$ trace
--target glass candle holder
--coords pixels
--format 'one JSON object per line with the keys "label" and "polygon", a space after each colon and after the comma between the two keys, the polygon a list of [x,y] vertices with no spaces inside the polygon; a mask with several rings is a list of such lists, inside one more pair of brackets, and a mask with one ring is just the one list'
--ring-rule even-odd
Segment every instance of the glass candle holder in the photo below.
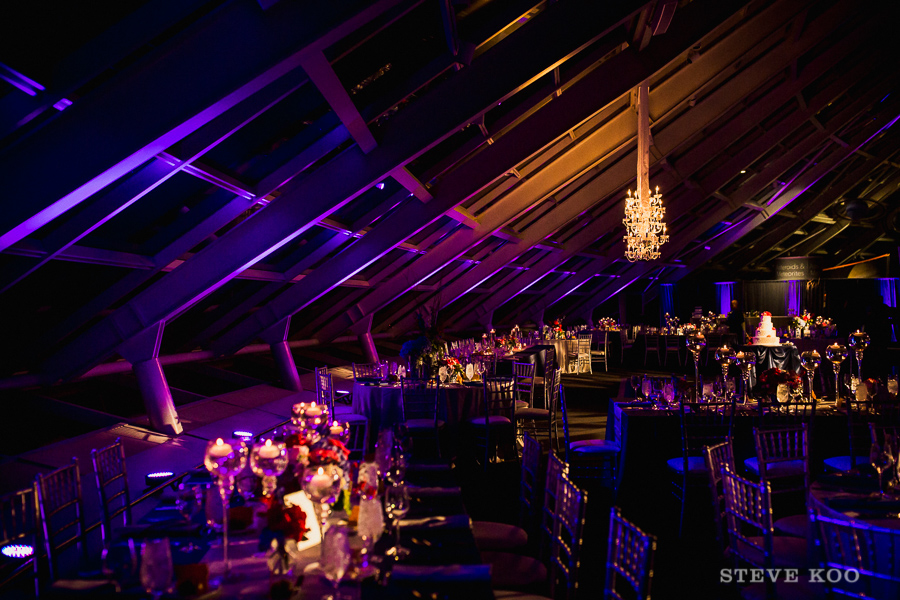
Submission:
{"label": "glass candle holder", "polygon": [[244,469],[247,463],[248,450],[246,445],[242,440],[218,438],[207,445],[204,460],[204,464],[210,473],[217,478],[222,505],[223,557],[224,569],[226,578],[230,573],[230,564],[228,558],[228,499],[234,485],[234,477]]}
{"label": "glass candle holder", "polygon": [[807,400],[810,402],[812,401],[812,388],[814,379],[815,371],[821,363],[821,355],[815,350],[801,352],[801,365],[807,374],[808,388],[809,388]]}
{"label": "glass candle holder", "polygon": [[736,363],[736,354],[734,349],[725,345],[725,346],[718,348],[715,356],[722,369],[723,375],[723,386],[727,383],[728,372],[731,365]]}
{"label": "glass candle holder", "polygon": [[846,346],[845,346],[836,342],[826,347],[826,356],[832,364],[835,378],[835,398],[836,402],[840,398],[839,385],[841,364],[847,359],[849,354]]}
{"label": "glass candle holder", "polygon": [[314,506],[320,527],[321,533],[324,539],[325,528],[327,519],[331,512],[331,504],[336,502],[342,486],[343,471],[337,465],[329,464],[308,467],[305,471],[302,482],[302,488]]}
{"label": "glass candle holder", "polygon": [[857,359],[858,371],[858,376],[861,381],[863,380],[863,376],[861,368],[864,352],[870,342],[869,334],[858,330],[850,335],[848,341],[849,346],[854,350]]}
{"label": "glass candle holder", "polygon": [[288,464],[288,457],[284,443],[276,442],[270,439],[256,443],[250,453],[250,466],[253,473],[258,477],[262,478],[264,498],[270,496],[276,491],[277,477],[284,473]]}
{"label": "glass candle holder", "polygon": [[696,398],[698,402],[702,394],[700,387],[699,368],[699,358],[702,351],[706,346],[706,340],[704,335],[698,331],[686,336],[686,346],[693,356],[695,369],[695,378]]}

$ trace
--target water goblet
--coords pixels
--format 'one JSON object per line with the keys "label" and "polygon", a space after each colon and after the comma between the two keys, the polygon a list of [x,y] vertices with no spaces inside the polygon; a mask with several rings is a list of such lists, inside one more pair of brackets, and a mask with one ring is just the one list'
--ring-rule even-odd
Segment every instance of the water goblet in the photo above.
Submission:
{"label": "water goblet", "polygon": [[338,465],[328,464],[327,465],[311,466],[306,468],[302,482],[302,488],[313,504],[320,527],[320,531],[324,540],[326,521],[331,512],[331,505],[336,502],[341,489],[343,473]]}
{"label": "water goblet", "polygon": [[402,547],[400,543],[400,520],[408,513],[410,506],[410,499],[407,488],[404,484],[395,484],[389,486],[385,489],[384,508],[387,515],[391,522],[395,536],[395,543],[391,548],[387,550],[386,554],[399,561],[409,555],[409,549]]}
{"label": "water goblet", "polygon": [[250,464],[252,472],[258,477],[262,478],[263,487],[262,492],[264,497],[270,496],[274,493],[277,483],[277,477],[284,473],[288,464],[288,458],[284,443],[278,443],[270,439],[255,443],[250,454]]}
{"label": "water goblet", "polygon": [[892,466],[894,462],[894,458],[891,453],[888,443],[883,446],[877,443],[872,443],[870,450],[870,463],[876,471],[878,475],[879,485],[879,494],[882,498],[886,496],[884,490],[883,479],[882,475],[884,471]]}
{"label": "water goblet", "polygon": [[224,571],[226,578],[230,575],[230,563],[228,559],[228,500],[234,485],[234,478],[246,467],[248,450],[246,445],[242,440],[218,438],[207,445],[204,460],[204,464],[209,472],[217,478],[222,508],[223,556]]}
{"label": "water goblet", "polygon": [[868,345],[869,345],[870,339],[867,333],[859,330],[851,334],[848,341],[849,346],[854,350],[857,360],[859,380],[863,380],[861,368],[863,358],[863,354]]}
{"label": "water goblet", "polygon": [[821,363],[821,355],[815,350],[801,352],[801,365],[805,372],[806,372],[808,385],[808,394],[807,401],[812,402],[813,385],[814,381],[815,371]]}
{"label": "water goblet", "polygon": [[846,346],[845,346],[836,342],[826,347],[826,358],[832,363],[835,379],[835,398],[836,402],[840,398],[839,383],[840,370],[842,362],[848,357],[848,351]]}
{"label": "water goblet", "polygon": [[338,591],[341,582],[350,564],[351,556],[348,539],[348,532],[345,525],[334,524],[324,536],[322,543],[322,555],[320,561],[320,567],[323,573],[333,588],[333,595],[324,596],[322,600],[335,600],[340,597]]}
{"label": "water goblet", "polygon": [[169,538],[160,539],[148,539],[143,542],[141,552],[140,581],[145,590],[156,600],[171,588],[174,573]]}

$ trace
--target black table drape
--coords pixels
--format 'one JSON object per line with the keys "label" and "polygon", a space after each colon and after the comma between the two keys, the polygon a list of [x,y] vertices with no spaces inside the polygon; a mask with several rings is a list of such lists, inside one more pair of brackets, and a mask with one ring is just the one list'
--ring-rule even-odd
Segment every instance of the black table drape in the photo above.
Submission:
{"label": "black table drape", "polygon": [[751,372],[750,383],[752,388],[756,386],[758,375],[764,371],[773,368],[777,368],[797,372],[801,369],[799,349],[791,343],[777,346],[765,346],[761,345],[741,346],[740,350],[744,352],[753,352],[756,356],[756,368]]}

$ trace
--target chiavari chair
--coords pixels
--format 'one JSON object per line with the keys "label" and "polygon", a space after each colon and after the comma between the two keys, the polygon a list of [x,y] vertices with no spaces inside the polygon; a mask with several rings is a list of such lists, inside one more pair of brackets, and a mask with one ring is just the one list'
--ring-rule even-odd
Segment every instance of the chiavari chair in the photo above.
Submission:
{"label": "chiavari chair", "polygon": [[473,521],[472,529],[476,544],[480,551],[513,551],[525,548],[529,540],[528,532],[536,521],[540,493],[539,478],[541,455],[542,451],[539,442],[526,433],[523,439],[523,455],[520,469],[519,526],[496,522],[482,521]]}
{"label": "chiavari chair", "polygon": [[84,524],[82,502],[82,490],[78,460],[73,458],[71,464],[46,474],[40,474],[36,477],[35,484],[45,552],[48,558],[50,580],[55,581],[60,575],[59,557],[62,552],[74,545],[79,553],[79,559],[83,562],[86,558],[86,550],[84,542]]}
{"label": "chiavari chair", "polygon": [[529,407],[517,408],[515,412],[518,431],[529,431],[534,435],[538,435],[539,427],[546,432],[549,447],[558,446],[557,415],[559,403],[559,389],[557,383],[559,376],[559,370],[548,371],[544,381],[544,404],[546,408]]}
{"label": "chiavari chair", "polygon": [[361,378],[379,378],[383,377],[382,368],[381,364],[377,363],[352,363],[352,367],[354,380]]}
{"label": "chiavari chair", "polygon": [[725,502],[721,471],[724,469],[734,472],[735,466],[732,441],[730,437],[724,442],[704,447],[704,456],[709,477],[709,484],[713,508],[716,536],[720,551],[724,553],[727,547],[727,532],[725,528]]}
{"label": "chiavari chair", "polygon": [[659,345],[660,341],[658,334],[652,334],[648,333],[644,335],[645,351],[644,364],[647,365],[647,358],[651,352],[656,354],[657,360],[657,364],[661,364],[660,351]]}
{"label": "chiavari chair", "polygon": [[622,516],[618,507],[612,506],[610,514],[610,521],[604,596],[605,600],[621,600],[625,598],[634,598],[638,600],[649,600],[651,584],[653,576],[653,564],[656,548],[656,537],[645,533]]}
{"label": "chiavari chair", "polygon": [[403,413],[403,421],[411,435],[422,437],[434,437],[438,457],[441,455],[440,438],[440,432],[446,423],[438,418],[438,405],[440,390],[440,380],[422,380],[401,378],[401,405]]}
{"label": "chiavari chair", "polygon": [[836,519],[813,513],[811,517],[817,527],[819,544],[824,554],[823,568],[835,569],[841,572],[856,571],[858,575],[853,582],[844,576],[836,581],[825,578],[825,586],[832,598],[838,596],[863,599],[868,598],[900,598],[900,529],[878,527],[865,522],[848,519]]}
{"label": "chiavari chair", "polygon": [[532,363],[525,363],[513,362],[513,376],[515,380],[516,396],[515,404],[517,409],[531,407],[533,406],[534,385],[535,381],[536,364]]}
{"label": "chiavari chair", "polygon": [[484,467],[486,470],[491,458],[491,452],[494,446],[500,447],[505,442],[509,448],[515,449],[515,386],[513,377],[485,377],[483,381],[484,391],[484,416],[473,417],[469,421],[473,428],[475,436],[476,448],[484,446]]}
{"label": "chiavari chair", "polygon": [[592,482],[602,482],[605,476],[610,482],[614,489],[616,485],[616,469],[619,457],[620,447],[618,441],[610,441],[603,439],[594,439],[570,441],[568,421],[568,413],[565,398],[565,390],[561,383],[558,387],[559,404],[563,426],[565,454],[566,460],[570,467],[569,476],[577,484],[586,485]]}
{"label": "chiavari chair", "polygon": [[599,340],[597,343],[597,349],[591,351],[592,361],[603,362],[604,370],[608,372],[609,352],[609,332],[605,330],[599,332]]}
{"label": "chiavari chair", "polygon": [[701,403],[683,402],[680,407],[681,434],[682,440],[682,456],[667,460],[668,469],[673,476],[673,493],[681,502],[680,533],[683,529],[688,490],[693,484],[704,485],[708,477],[706,464],[702,453],[704,446],[714,445],[725,441],[731,436],[735,405],[734,399],[728,401]]}
{"label": "chiavari chair", "polygon": [[592,373],[592,334],[588,332],[586,333],[579,333],[577,338],[576,373]]}
{"label": "chiavari chair", "polygon": [[[328,373],[326,367],[320,367],[315,369],[316,386],[316,402],[327,406],[333,419],[338,415],[346,416],[353,414],[352,407],[346,404],[337,404],[332,373]],[[352,401],[352,394],[346,394],[348,402]]]}
{"label": "chiavari chair", "polygon": [[91,454],[95,477],[101,505],[101,539],[105,542],[111,538],[114,518],[121,517],[123,527],[127,527],[133,523],[130,492],[128,486],[124,447],[121,442],[121,438],[117,438],[113,444],[104,448],[92,450]]}
{"label": "chiavari chair", "polygon": [[677,335],[664,335],[665,345],[665,354],[663,364],[667,364],[667,359],[669,354],[674,353],[680,367],[682,363],[681,355],[684,344],[681,337]]}
{"label": "chiavari chair", "polygon": [[824,462],[826,470],[832,471],[845,472],[869,462],[869,451],[871,443],[870,423],[879,426],[899,426],[898,413],[900,404],[882,401],[872,398],[862,400],[854,398],[845,398],[848,429],[849,455],[844,455],[826,458]]}
{"label": "chiavari chair", "polygon": [[[758,475],[761,481],[769,482],[772,495],[793,494],[805,498],[809,489],[809,443],[807,426],[804,422],[801,426],[762,430],[754,428],[754,434],[757,456],[746,460],[744,466]],[[805,513],[779,518],[773,523],[777,533],[806,538],[809,532],[809,516]]]}
{"label": "chiavari chair", "polygon": [[564,598],[568,600],[574,600],[578,587],[578,578],[588,493],[573,484],[564,474],[557,478],[557,485],[553,542],[551,546],[550,579],[550,597],[555,598]]}

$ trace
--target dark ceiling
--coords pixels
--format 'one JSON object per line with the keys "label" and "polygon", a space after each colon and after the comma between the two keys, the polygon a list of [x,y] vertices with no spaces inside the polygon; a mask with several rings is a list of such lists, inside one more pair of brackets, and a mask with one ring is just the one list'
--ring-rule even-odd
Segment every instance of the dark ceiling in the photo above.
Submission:
{"label": "dark ceiling", "polygon": [[[10,356],[2,365],[6,375],[29,372],[48,382],[77,376],[121,353],[123,344],[164,323],[163,354],[204,349],[224,356],[287,326],[292,338],[325,342],[366,329],[399,336],[412,329],[415,308],[437,302],[455,328],[540,319],[546,311],[590,318],[593,309],[630,286],[648,295],[702,267],[748,277],[764,276],[778,256],[820,254],[826,268],[897,250],[900,168],[898,137],[900,55],[892,38],[897,9],[888,3],[783,0],[771,2],[688,1],[504,0],[257,1],[147,0],[57,10],[56,3],[20,3],[5,24],[0,69],[0,169],[4,207],[0,232],[0,295]],[[645,79],[650,82],[651,184],[662,191],[670,238],[659,261],[631,264],[623,259],[623,198],[635,182],[637,121],[629,95]]]}

